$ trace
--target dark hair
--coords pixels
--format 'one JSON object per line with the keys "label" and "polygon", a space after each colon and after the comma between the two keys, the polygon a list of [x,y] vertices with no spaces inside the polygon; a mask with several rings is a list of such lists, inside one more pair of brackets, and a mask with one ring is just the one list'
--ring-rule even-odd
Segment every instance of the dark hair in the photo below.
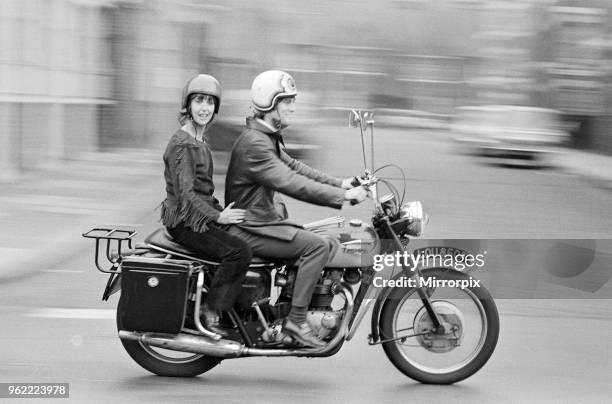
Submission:
{"label": "dark hair", "polygon": [[214,99],[215,105],[215,109],[219,102],[217,97],[209,94],[199,93],[190,94],[187,100],[186,107],[180,110],[177,117],[178,121],[182,126],[185,122],[191,118],[191,103],[195,98],[203,96],[210,96]]}

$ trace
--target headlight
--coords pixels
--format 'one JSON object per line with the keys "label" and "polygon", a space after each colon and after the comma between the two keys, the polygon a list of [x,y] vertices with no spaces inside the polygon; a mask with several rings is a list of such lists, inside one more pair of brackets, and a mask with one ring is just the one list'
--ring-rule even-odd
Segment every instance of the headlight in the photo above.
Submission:
{"label": "headlight", "polygon": [[420,201],[412,201],[402,205],[398,219],[391,224],[395,232],[400,235],[407,234],[411,236],[417,237],[421,236],[428,221],[428,217],[426,213],[424,213],[422,205]]}

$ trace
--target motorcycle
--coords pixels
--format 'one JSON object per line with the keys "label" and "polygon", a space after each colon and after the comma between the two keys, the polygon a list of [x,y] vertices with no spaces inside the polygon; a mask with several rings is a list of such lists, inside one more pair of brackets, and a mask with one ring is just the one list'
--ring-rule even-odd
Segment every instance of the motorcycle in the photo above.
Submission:
{"label": "motorcycle", "polygon": [[[122,228],[94,228],[82,236],[95,239],[95,264],[98,270],[110,274],[102,300],[121,290],[117,313],[117,329],[121,343],[131,358],[146,370],[161,376],[192,377],[211,370],[223,360],[256,356],[279,357],[328,357],[338,352],[344,343],[352,339],[371,307],[369,346],[381,345],[386,355],[396,368],[407,376],[422,383],[451,384],[467,378],[482,368],[494,352],[499,334],[499,317],[495,303],[489,292],[472,275],[447,267],[423,267],[397,262],[385,283],[381,286],[379,269],[374,265],[380,258],[408,253],[409,238],[421,235],[429,219],[419,201],[403,203],[403,198],[392,184],[366,169],[359,182],[370,191],[375,207],[370,223],[338,216],[311,223],[303,227],[337,240],[338,249],[328,265],[322,270],[307,313],[307,321],[315,333],[326,345],[321,348],[303,347],[283,331],[282,324],[289,311],[296,273],[295,262],[253,258],[237,302],[231,310],[222,314],[221,325],[228,335],[224,338],[206,329],[200,319],[200,307],[218,264],[174,242],[164,227],[155,231],[142,243],[131,247],[136,231]],[[349,115],[349,126],[360,129],[364,163],[366,159],[364,131],[371,130],[373,168],[373,113],[354,110]],[[391,194],[378,197],[380,184],[389,187]],[[106,259],[107,268],[102,266],[100,258]]]}

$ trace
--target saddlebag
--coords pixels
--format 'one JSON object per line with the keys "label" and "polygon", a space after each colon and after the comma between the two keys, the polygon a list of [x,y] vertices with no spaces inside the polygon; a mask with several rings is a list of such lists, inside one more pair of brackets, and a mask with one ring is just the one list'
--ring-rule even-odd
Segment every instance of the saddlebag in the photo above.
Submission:
{"label": "saddlebag", "polygon": [[166,333],[179,333],[183,326],[189,291],[195,280],[194,274],[202,267],[191,262],[175,260],[138,257],[128,257],[121,262],[121,295],[118,307],[119,324],[121,329],[129,331],[142,331]]}

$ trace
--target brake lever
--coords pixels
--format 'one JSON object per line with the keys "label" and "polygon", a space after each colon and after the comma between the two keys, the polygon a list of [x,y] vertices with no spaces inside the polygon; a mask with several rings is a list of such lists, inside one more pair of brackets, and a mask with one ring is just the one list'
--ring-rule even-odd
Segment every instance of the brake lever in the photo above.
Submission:
{"label": "brake lever", "polygon": [[363,175],[361,176],[354,176],[352,182],[351,180],[351,184],[354,188],[355,187],[361,186],[365,184],[369,184],[371,178],[374,178],[372,177],[372,173],[371,171],[366,169]]}
{"label": "brake lever", "polygon": [[[370,192],[370,197],[372,197],[371,191],[370,187],[376,184],[378,180],[377,178],[373,176],[369,176],[368,178],[362,180],[360,179],[361,182],[359,186],[363,187],[369,194]],[[353,206],[359,203],[359,201],[353,199],[349,201],[352,206]]]}

